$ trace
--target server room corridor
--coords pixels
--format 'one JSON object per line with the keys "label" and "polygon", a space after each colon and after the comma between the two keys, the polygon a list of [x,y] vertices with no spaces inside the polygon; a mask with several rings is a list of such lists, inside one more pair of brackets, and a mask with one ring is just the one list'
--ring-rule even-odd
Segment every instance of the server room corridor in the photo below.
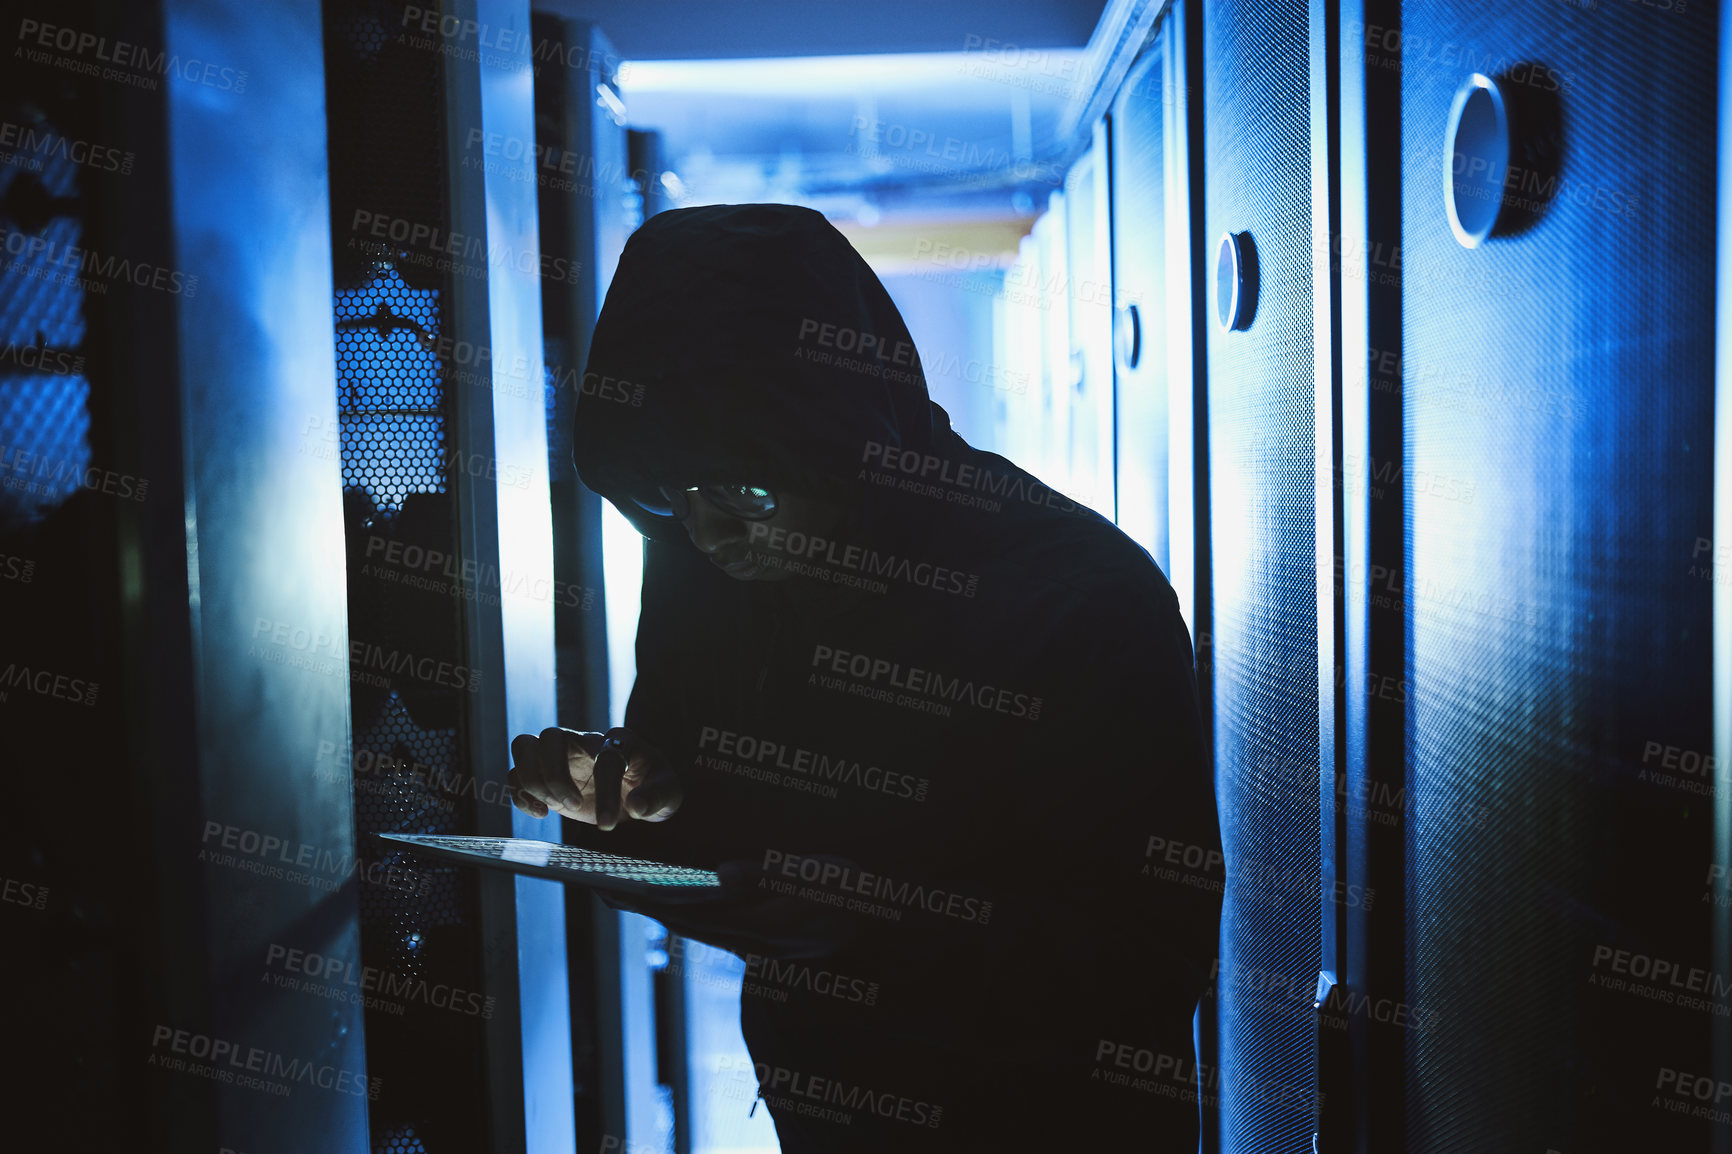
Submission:
{"label": "server room corridor", "polygon": [[1732,1154],[1732,577],[1732,228],[1732,9],[1703,0],[416,0],[0,0],[10,54],[0,78],[0,754],[15,792],[0,807],[0,960],[7,1044],[0,1149],[221,1154],[1050,1154]]}

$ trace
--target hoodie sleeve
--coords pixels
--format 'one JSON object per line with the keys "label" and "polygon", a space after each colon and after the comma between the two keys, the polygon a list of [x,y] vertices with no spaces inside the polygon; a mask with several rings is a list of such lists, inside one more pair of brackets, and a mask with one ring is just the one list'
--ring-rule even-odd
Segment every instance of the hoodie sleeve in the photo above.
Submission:
{"label": "hoodie sleeve", "polygon": [[[680,748],[685,738],[684,686],[689,685],[700,639],[691,635],[691,630],[700,627],[700,621],[687,619],[680,606],[690,600],[690,581],[681,581],[688,564],[677,545],[646,539],[639,621],[634,650],[636,674],[624,713],[624,725],[664,750]],[[689,590],[685,598],[679,595],[682,584]]]}
{"label": "hoodie sleeve", "polygon": [[760,815],[708,790],[692,769],[699,747],[700,729],[712,717],[698,703],[715,701],[717,693],[738,685],[738,673],[726,661],[738,647],[739,632],[750,626],[744,587],[718,576],[705,558],[686,544],[646,540],[639,624],[635,643],[636,675],[624,714],[624,726],[659,749],[673,769],[685,774],[686,795],[679,811],[662,823],[627,822],[594,840],[596,848],[704,868],[740,856],[739,846],[753,841]]}
{"label": "hoodie sleeve", "polygon": [[[718,633],[730,618],[724,607],[711,606],[705,598],[715,583],[698,580],[692,568],[703,560],[683,545],[646,538],[639,621],[635,641],[635,677],[624,712],[623,726],[656,747],[676,770],[688,763],[697,738],[697,721],[692,705],[695,691],[714,676],[709,666],[720,642]],[[574,841],[601,850],[710,869],[721,858],[716,829],[688,790],[684,805],[670,820],[660,823],[625,822],[605,835],[588,826],[573,826]]]}

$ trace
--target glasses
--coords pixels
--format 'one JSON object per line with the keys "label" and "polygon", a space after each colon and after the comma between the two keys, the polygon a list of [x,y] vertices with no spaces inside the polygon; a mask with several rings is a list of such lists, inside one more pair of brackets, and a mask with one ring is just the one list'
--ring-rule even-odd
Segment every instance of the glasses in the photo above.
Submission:
{"label": "glasses", "polygon": [[658,491],[667,504],[661,508],[648,508],[650,512],[665,515],[684,521],[691,516],[690,496],[697,493],[716,508],[730,516],[749,521],[764,520],[774,515],[779,507],[773,491],[763,487],[738,484],[705,484],[685,487],[659,486]]}

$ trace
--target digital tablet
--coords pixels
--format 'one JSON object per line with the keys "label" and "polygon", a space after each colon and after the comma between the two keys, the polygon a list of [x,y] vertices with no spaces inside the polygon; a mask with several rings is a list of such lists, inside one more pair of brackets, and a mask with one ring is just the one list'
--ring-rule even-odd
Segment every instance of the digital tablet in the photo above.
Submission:
{"label": "digital tablet", "polygon": [[623,896],[655,899],[661,902],[699,901],[724,896],[718,875],[710,871],[683,867],[531,839],[452,835],[376,834],[380,839],[441,860],[497,869],[574,884]]}

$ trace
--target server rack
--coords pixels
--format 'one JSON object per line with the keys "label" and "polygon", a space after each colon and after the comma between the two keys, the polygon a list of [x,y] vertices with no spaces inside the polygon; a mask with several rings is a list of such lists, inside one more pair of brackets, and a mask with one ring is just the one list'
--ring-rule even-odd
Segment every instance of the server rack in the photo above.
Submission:
{"label": "server rack", "polygon": [[[1317,1025],[1312,1005],[1330,895],[1325,894],[1318,843],[1322,812],[1320,727],[1326,698],[1318,663],[1330,625],[1320,618],[1316,551],[1329,526],[1319,520],[1316,447],[1320,432],[1315,391],[1309,13],[1301,5],[1212,5],[1203,12],[1204,200],[1213,323],[1207,343],[1213,717],[1217,782],[1227,879],[1215,997],[1219,1000],[1221,1144],[1232,1152],[1302,1148],[1314,1134]],[[1239,313],[1221,318],[1221,304],[1235,301]]]}
{"label": "server rack", "polygon": [[[390,242],[391,221],[449,228],[443,56],[395,32],[390,5],[334,0],[324,4],[327,105],[331,154],[334,301],[340,423],[326,444],[342,459],[351,637],[364,646],[435,648],[442,659],[462,664],[462,570],[451,473],[461,458],[451,420],[452,391],[487,386],[473,354],[458,365],[449,316],[451,274],[432,252]],[[362,668],[352,690],[354,741],[337,763],[354,774],[357,833],[475,833],[478,790],[468,789],[467,687],[381,684]],[[394,1154],[486,1145],[483,1021],[479,1015],[448,1016],[425,1006],[407,1006],[400,1016],[383,1007],[368,1014],[370,1052],[387,1088],[370,1112],[371,1146]],[[477,879],[459,870],[426,870],[427,885],[369,895],[362,908],[362,962],[377,971],[469,990],[482,990]],[[392,864],[414,868],[409,855],[394,850]],[[375,239],[372,223],[388,222]]]}
{"label": "server rack", "polygon": [[[1612,981],[1619,951],[1710,972],[1712,824],[1708,799],[1665,749],[1710,751],[1712,585],[1692,553],[1712,530],[1713,252],[1698,239],[1714,233],[1716,44],[1712,10],[1517,5],[1489,12],[1415,1],[1401,7],[1399,32],[1343,27],[1364,63],[1400,77],[1400,151],[1367,162],[1400,165],[1400,455],[1404,525],[1406,732],[1407,1002],[1424,1009],[1426,1028],[1408,1031],[1406,1131],[1409,1148],[1450,1152],[1497,1143],[1561,1149],[1705,1148],[1712,1122],[1674,1107],[1664,1073],[1709,1073],[1712,1011],[1642,997],[1641,980]],[[1506,145],[1456,128],[1501,102]],[[1644,180],[1648,157],[1667,156],[1665,180]],[[1489,229],[1472,236],[1472,216],[1496,208]]]}
{"label": "server rack", "polygon": [[[59,832],[32,831],[17,842],[43,884],[42,937],[23,931],[18,990],[43,1028],[29,1034],[32,1098],[8,1112],[18,1126],[52,1123],[57,1148],[111,1148],[113,1114],[88,1108],[94,1094],[134,1121],[140,1146],[165,1149],[261,1148],[270,1141],[337,1151],[364,1147],[367,1079],[359,1008],[321,1001],[274,980],[273,950],[309,949],[344,966],[355,959],[356,864],[347,783],[319,776],[320,743],[347,743],[347,663],[304,659],[312,640],[344,636],[340,509],[335,461],[301,451],[300,430],[336,420],[330,329],[321,307],[330,285],[317,11],[166,2],[125,7],[8,5],[6,15],[20,42],[7,78],[34,101],[13,124],[60,138],[37,157],[14,153],[0,204],[10,241],[0,287],[11,345],[75,353],[1,385],[9,444],[8,492],[48,506],[21,550],[35,564],[7,604],[9,669],[43,658],[74,665],[46,681],[49,708],[29,709],[10,686],[9,752],[22,756],[18,787],[53,789],[38,814]],[[200,1069],[218,1040],[260,1054],[266,1090]],[[344,1095],[280,1080],[291,1067],[362,1088]],[[51,691],[63,672],[81,700]],[[48,469],[20,468],[19,447]],[[114,161],[98,170],[76,156]],[[41,952],[52,936],[65,955]]]}
{"label": "server rack", "polygon": [[[583,377],[594,324],[627,236],[641,223],[648,201],[637,180],[618,76],[622,62],[602,29],[590,22],[541,11],[534,17],[535,40],[544,47],[535,75],[537,142],[547,163],[538,187],[544,251],[578,271],[543,296],[543,327],[549,371],[549,470],[553,481],[555,572],[563,587],[582,591],[557,610],[560,725],[582,730],[605,730],[621,704],[610,690],[602,500],[578,481],[571,457],[572,413],[581,393],[612,397],[624,384]],[[571,995],[576,1025],[576,1065],[581,1131],[592,1146],[612,1142],[621,1147],[660,1143],[667,1113],[680,1150],[689,1139],[684,1095],[682,1014],[654,922],[606,908],[590,893],[574,887],[565,896]],[[632,638],[611,638],[613,646],[630,650]],[[580,840],[584,833],[568,823],[565,837]]]}
{"label": "server rack", "polygon": [[[527,3],[458,2],[427,11],[379,0],[329,0],[324,7],[328,51],[327,112],[333,142],[331,231],[338,275],[335,301],[341,417],[331,442],[343,462],[355,686],[355,744],[342,758],[353,775],[360,837],[380,832],[448,832],[557,838],[557,820],[534,821],[513,810],[505,785],[510,735],[553,723],[555,606],[540,291],[572,274],[540,252],[532,182],[534,129],[527,82],[535,63]],[[377,972],[467,994],[442,1006],[385,1007],[371,1014],[374,1057],[386,1087],[372,1113],[372,1147],[392,1151],[566,1149],[573,1138],[562,890],[547,882],[433,868],[396,853],[383,860],[423,880],[363,908],[363,960]],[[431,659],[432,679],[379,678],[365,658],[376,650]]]}

